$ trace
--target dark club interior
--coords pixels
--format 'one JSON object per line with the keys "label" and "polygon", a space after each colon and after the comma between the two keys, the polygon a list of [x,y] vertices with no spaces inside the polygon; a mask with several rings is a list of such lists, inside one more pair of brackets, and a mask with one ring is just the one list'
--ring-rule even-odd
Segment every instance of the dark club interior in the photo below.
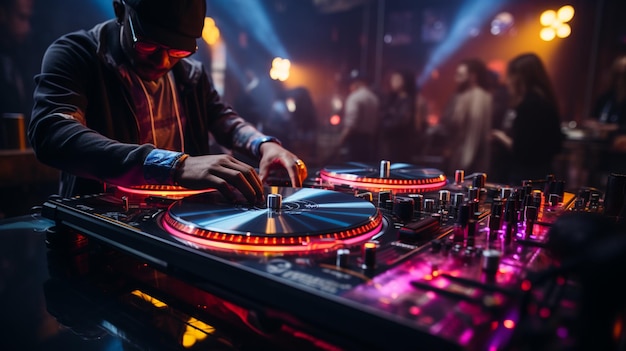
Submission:
{"label": "dark club interior", "polygon": [[619,0],[527,1],[519,0],[0,0],[0,350],[405,350],[550,351],[626,350],[626,303],[619,280],[626,270],[626,20],[626,2]]}

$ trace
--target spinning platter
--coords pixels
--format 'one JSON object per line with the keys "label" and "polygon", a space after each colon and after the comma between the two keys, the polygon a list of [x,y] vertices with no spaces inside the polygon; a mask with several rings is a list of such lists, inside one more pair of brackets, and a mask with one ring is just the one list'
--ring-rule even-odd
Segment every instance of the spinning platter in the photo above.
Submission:
{"label": "spinning platter", "polygon": [[231,252],[279,252],[283,253],[306,252],[335,249],[369,240],[372,236],[380,231],[383,223],[382,216],[378,210],[371,202],[346,194],[327,190],[300,188],[286,188],[272,187],[272,192],[266,195],[269,203],[265,206],[226,202],[218,192],[208,192],[187,197],[171,205],[163,217],[162,224],[169,233],[178,238],[203,248],[227,250]]}
{"label": "spinning platter", "polygon": [[446,176],[439,170],[431,168],[423,168],[405,163],[391,163],[388,161],[381,161],[379,166],[372,164],[356,162],[351,162],[338,166],[330,166],[323,168],[320,172],[320,177],[324,180],[332,184],[339,184],[365,190],[390,190],[396,192],[412,193],[434,191],[446,186]]}

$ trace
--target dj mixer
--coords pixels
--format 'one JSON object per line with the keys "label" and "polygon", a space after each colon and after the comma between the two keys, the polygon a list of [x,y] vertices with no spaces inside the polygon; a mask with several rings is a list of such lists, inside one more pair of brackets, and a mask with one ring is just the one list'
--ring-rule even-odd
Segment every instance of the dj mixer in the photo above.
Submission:
{"label": "dj mixer", "polygon": [[[53,197],[44,203],[41,215],[57,223],[48,232],[49,251],[69,256],[106,249],[107,262],[97,261],[122,276],[132,276],[163,300],[172,296],[192,307],[186,314],[199,320],[209,310],[207,301],[219,301],[255,338],[284,349],[359,350],[517,350],[536,349],[565,350],[580,342],[579,321],[581,308],[580,281],[563,272],[564,252],[552,248],[554,241],[550,236],[561,220],[575,214],[602,212],[602,192],[587,187],[575,193],[566,191],[564,182],[551,176],[517,185],[490,184],[485,173],[466,175],[459,169],[452,180],[438,170],[382,160],[380,164],[350,163],[320,168],[299,188],[288,187],[279,179],[266,187],[264,203],[251,204],[242,199],[228,201],[214,189],[193,191],[176,187],[110,187],[101,193],[70,198]],[[131,289],[134,299],[146,295],[146,287],[139,293]]]}

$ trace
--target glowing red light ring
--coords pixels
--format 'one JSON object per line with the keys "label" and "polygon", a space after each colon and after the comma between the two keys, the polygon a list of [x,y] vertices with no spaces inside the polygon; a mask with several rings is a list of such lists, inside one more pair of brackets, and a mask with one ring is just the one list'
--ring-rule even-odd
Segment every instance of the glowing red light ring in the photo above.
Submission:
{"label": "glowing red light ring", "polygon": [[152,186],[148,186],[132,187],[131,188],[120,186],[116,188],[125,193],[136,195],[166,196],[181,196],[181,197],[198,194],[204,192],[215,191],[215,189],[210,188],[197,190],[189,189],[180,186],[166,185],[156,185]]}
{"label": "glowing red light ring", "polygon": [[360,188],[377,190],[381,189],[398,190],[410,192],[424,192],[436,190],[445,186],[447,182],[446,176],[442,175],[437,177],[425,179],[398,179],[380,178],[358,177],[354,175],[349,175],[337,174],[333,172],[329,172],[322,170],[319,175],[322,179],[331,183],[337,183]]}
{"label": "glowing red light ring", "polygon": [[164,228],[172,235],[186,241],[208,248],[233,251],[266,252],[296,252],[319,251],[331,249],[341,245],[351,245],[369,240],[374,235],[381,231],[383,223],[383,216],[377,211],[377,215],[366,224],[358,227],[333,233],[325,233],[312,235],[272,237],[273,236],[252,234],[248,235],[222,233],[206,230],[181,223],[166,213],[161,221]]}

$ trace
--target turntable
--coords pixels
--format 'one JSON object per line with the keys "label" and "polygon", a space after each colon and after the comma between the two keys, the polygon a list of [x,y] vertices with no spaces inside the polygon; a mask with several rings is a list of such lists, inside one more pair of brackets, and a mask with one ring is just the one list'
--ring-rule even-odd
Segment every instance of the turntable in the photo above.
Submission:
{"label": "turntable", "polygon": [[162,225],[171,235],[199,248],[225,250],[231,253],[311,253],[333,250],[367,241],[381,230],[383,223],[382,216],[376,207],[370,202],[345,194],[328,190],[301,188],[284,188],[272,187],[267,195],[267,204],[262,206],[239,203],[234,204],[224,201],[220,193],[212,192],[187,197],[171,205],[163,216]]}
{"label": "turntable", "polygon": [[330,184],[335,185],[347,186],[362,190],[374,191],[387,190],[399,193],[420,193],[439,190],[446,185],[446,176],[439,170],[432,168],[425,168],[405,163],[392,163],[386,160],[382,160],[378,166],[370,163],[350,162],[339,166],[333,165],[325,167],[319,171],[321,179]]}

